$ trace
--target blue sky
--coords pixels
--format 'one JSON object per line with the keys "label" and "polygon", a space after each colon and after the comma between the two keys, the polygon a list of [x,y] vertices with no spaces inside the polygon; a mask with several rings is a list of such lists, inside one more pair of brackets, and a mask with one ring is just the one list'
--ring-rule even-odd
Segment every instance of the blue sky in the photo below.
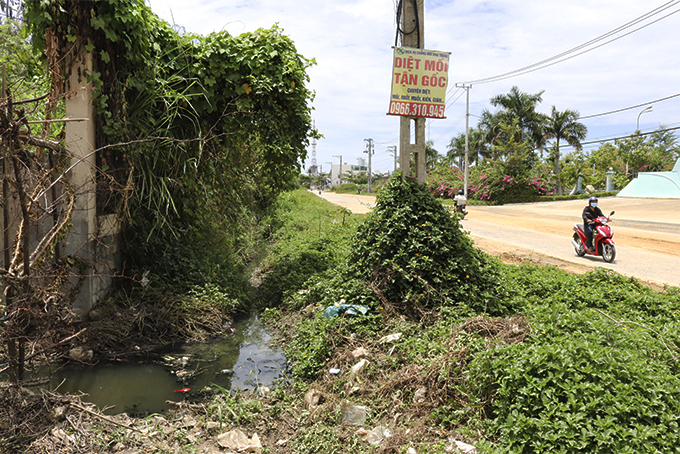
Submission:
{"label": "blue sky", "polygon": [[[494,110],[488,102],[491,97],[508,92],[514,84],[527,93],[545,92],[538,110],[547,114],[554,104],[558,110],[573,109],[586,116],[642,105],[622,112],[582,120],[589,130],[588,140],[625,136],[634,132],[638,115],[649,102],[680,93],[680,40],[676,38],[680,23],[680,0],[643,2],[636,0],[512,0],[487,1],[463,0],[425,0],[425,48],[451,52],[446,118],[428,121],[426,136],[443,155],[452,137],[465,130],[465,96],[453,87],[454,83],[483,79],[519,69],[576,47],[665,5],[665,10],[612,37],[643,27],[639,30],[603,46],[547,68],[495,82],[473,84],[470,96],[471,127],[484,109]],[[223,30],[235,35],[278,24],[295,43],[299,53],[308,58],[315,58],[318,64],[309,70],[310,86],[316,93],[313,116],[317,127],[325,137],[317,142],[317,163],[326,171],[339,160],[333,155],[342,155],[344,163],[353,164],[361,157],[365,138],[375,140],[374,171],[390,171],[394,166],[387,147],[398,144],[399,118],[386,115],[389,101],[395,26],[395,0],[249,0],[146,0],[154,12],[167,21],[184,27],[187,31],[202,34]],[[654,104],[653,111],[640,115],[640,128],[643,132],[655,129],[661,124],[672,127],[680,126],[680,100],[680,96]],[[304,168],[310,165],[311,150]]]}

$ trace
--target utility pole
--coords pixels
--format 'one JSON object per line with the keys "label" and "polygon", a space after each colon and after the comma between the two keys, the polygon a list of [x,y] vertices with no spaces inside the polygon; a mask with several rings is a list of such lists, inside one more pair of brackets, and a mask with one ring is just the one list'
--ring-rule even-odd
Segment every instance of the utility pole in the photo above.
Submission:
{"label": "utility pole", "polygon": [[397,147],[396,145],[387,147],[389,153],[390,152],[394,159],[394,172],[398,171],[397,170],[397,164],[398,160]]}
{"label": "utility pole", "polygon": [[473,85],[460,84],[456,84],[456,87],[462,88],[466,90],[466,114],[465,137],[465,144],[464,167],[464,194],[467,199],[468,194],[469,162],[469,101],[470,89]]}
{"label": "utility pole", "polygon": [[[403,173],[403,178],[411,175],[410,164],[410,153],[415,154],[415,176],[418,183],[424,184],[426,176],[425,135],[425,117],[411,117],[401,116],[400,121],[400,167]],[[401,21],[399,25],[401,32],[401,43],[403,47],[424,49],[424,0],[402,1]],[[411,127],[414,123],[415,133],[415,142],[411,144]]]}
{"label": "utility pole", "polygon": [[338,179],[339,184],[343,183],[342,182],[342,168],[343,164],[342,155],[333,155],[331,156],[339,158],[340,162],[340,167]]}
{"label": "utility pole", "polygon": [[368,177],[367,192],[371,194],[371,182],[372,178],[371,169],[371,157],[373,153],[373,140],[372,138],[364,139],[364,141],[367,142],[367,150],[363,152],[368,152]]}

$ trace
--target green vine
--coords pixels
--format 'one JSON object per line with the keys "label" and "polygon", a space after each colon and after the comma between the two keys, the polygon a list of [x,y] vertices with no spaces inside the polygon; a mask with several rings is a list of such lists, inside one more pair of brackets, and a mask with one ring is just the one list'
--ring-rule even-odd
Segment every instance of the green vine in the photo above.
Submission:
{"label": "green vine", "polygon": [[[210,237],[216,231],[244,231],[233,227],[251,218],[257,206],[289,187],[299,173],[299,166],[306,156],[309,138],[317,134],[312,128],[309,103],[314,95],[306,86],[309,80],[305,70],[315,62],[298,54],[293,43],[278,26],[236,36],[221,31],[204,36],[179,33],[158,17],[140,0],[79,1],[27,0],[25,17],[36,48],[45,52],[49,62],[59,62],[62,79],[68,79],[72,65],[88,51],[94,55],[93,71],[86,76],[94,88],[98,122],[98,147],[104,147],[98,157],[102,194],[107,190],[119,213],[125,213],[135,231],[129,238],[135,248],[155,236],[175,241],[190,233]],[[239,241],[234,236],[224,240],[234,246]]]}

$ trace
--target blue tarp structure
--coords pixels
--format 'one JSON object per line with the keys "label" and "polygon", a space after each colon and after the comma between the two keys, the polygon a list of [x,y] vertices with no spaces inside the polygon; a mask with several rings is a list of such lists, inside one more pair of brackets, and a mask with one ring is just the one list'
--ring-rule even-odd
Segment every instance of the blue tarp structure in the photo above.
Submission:
{"label": "blue tarp structure", "polygon": [[680,158],[671,171],[659,172],[642,172],[617,194],[617,196],[626,197],[672,198],[680,198]]}

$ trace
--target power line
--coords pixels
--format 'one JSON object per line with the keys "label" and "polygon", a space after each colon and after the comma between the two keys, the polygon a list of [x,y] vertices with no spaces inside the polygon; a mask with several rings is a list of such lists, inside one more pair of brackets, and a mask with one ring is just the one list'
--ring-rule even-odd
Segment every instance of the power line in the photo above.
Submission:
{"label": "power line", "polygon": [[[658,130],[644,133],[634,133],[629,135],[604,139],[598,139],[585,142],[581,142],[581,146],[601,143],[630,138],[640,136],[645,136],[654,134],[658,132]],[[670,128],[663,128],[664,131],[671,131],[680,129],[680,126],[676,127]],[[563,147],[574,147],[567,144]]]}
{"label": "power line", "polygon": [[656,103],[670,99],[680,96],[680,93],[672,95],[666,97],[640,104],[628,107],[606,112],[602,113],[589,115],[585,116],[580,116],[579,119],[586,119],[591,118],[608,115],[621,112],[638,108],[644,106]]}
{"label": "power line", "polygon": [[526,66],[513,71],[486,78],[465,82],[471,84],[479,84],[495,82],[502,80],[536,71],[568,60],[575,57],[591,51],[629,35],[656,23],[676,13],[680,12],[680,9],[673,11],[662,17],[619,36],[615,37],[596,46],[588,48],[590,46],[608,38],[641,22],[651,17],[677,5],[679,0],[673,0],[629,22],[594,39],[549,58],[540,61],[531,65]]}

